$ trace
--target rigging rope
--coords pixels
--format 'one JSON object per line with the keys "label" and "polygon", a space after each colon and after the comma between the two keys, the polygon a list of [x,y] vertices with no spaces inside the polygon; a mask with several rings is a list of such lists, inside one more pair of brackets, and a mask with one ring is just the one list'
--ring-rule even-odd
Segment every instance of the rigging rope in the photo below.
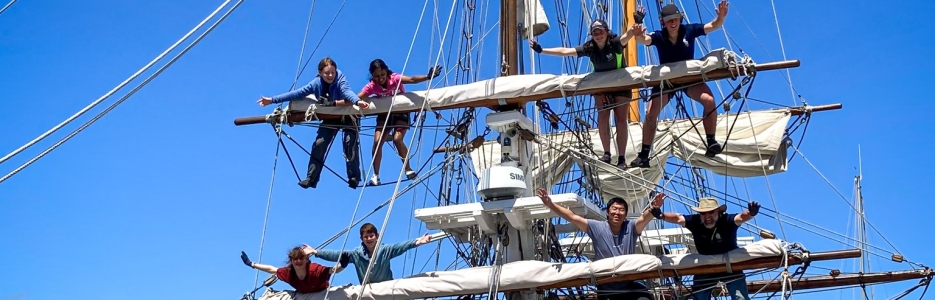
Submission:
{"label": "rigging rope", "polygon": [[[308,39],[308,34],[310,30],[310,27],[315,6],[317,0],[312,0],[303,39],[303,43],[300,52],[297,65],[295,77],[293,82],[289,90],[293,90],[297,84],[303,70],[302,63]],[[280,107],[283,105],[280,103]],[[322,40],[324,37],[323,33]],[[326,30],[325,34],[328,32]],[[337,12],[340,13],[340,10]],[[308,58],[311,59],[311,56]]]}
{"label": "rigging rope", "polygon": [[[262,260],[263,249],[265,244],[265,238],[268,222],[268,218],[270,209],[273,190],[278,160],[279,151],[283,145],[282,142],[282,132],[281,125],[273,125],[273,129],[277,132],[277,145],[274,157],[274,161],[269,188],[268,195],[262,230],[258,255],[257,262],[263,261]],[[258,288],[258,278],[260,270],[255,268],[254,290]]]}
{"label": "rigging rope", "polygon": [[0,10],[0,14],[2,14],[4,12],[16,2],[18,0],[12,0],[1,9]]}
{"label": "rigging rope", "polygon": [[[786,55],[783,41],[780,29],[777,12],[776,11],[774,0],[770,0],[774,18],[777,31],[777,35],[778,37],[782,55],[783,59],[786,60]],[[789,82],[790,91],[794,105],[797,105],[796,97],[796,93],[793,87],[791,80],[791,74],[788,68],[785,71],[787,75]]]}
{"label": "rigging rope", "polygon": [[[162,53],[110,91],[70,117],[26,144],[17,149],[0,159],[1,164],[16,155],[47,137],[85,113],[115,93],[137,77],[165,56],[193,34],[225,7],[232,0],[226,0],[196,26]],[[126,96],[116,103],[118,104],[131,95],[150,80],[161,72],[164,68],[158,71],[152,76]],[[199,41],[200,37],[169,63],[166,66],[170,65],[189,48]],[[204,33],[210,32],[210,30],[225,18],[223,17]],[[236,8],[244,0],[241,0],[233,7]],[[14,1],[8,4],[3,10],[7,9]],[[5,179],[18,171],[9,174]],[[234,10],[232,8],[225,16]],[[47,151],[50,151],[55,148],[51,148]],[[21,167],[23,168],[31,162]]]}
{"label": "rigging rope", "polygon": [[[239,0],[213,24],[204,32],[178,54],[162,67],[123,97],[62,139],[16,169],[15,169],[0,179],[0,183],[8,179],[61,145],[82,131],[119,105],[152,80],[185,54],[195,45],[203,39],[206,35],[212,31],[234,11],[240,6],[244,0]],[[7,158],[16,154],[12,152]],[[25,149],[28,145],[17,150]],[[45,135],[51,134],[52,130]],[[38,142],[41,138],[33,141]],[[63,122],[59,127],[65,124]],[[98,99],[103,100],[104,98]],[[72,116],[77,117],[78,115]]]}
{"label": "rigging rope", "polygon": [[[379,235],[376,242],[377,247],[379,247],[384,236],[386,227],[394,205],[396,197],[392,197],[384,219],[383,223],[379,232],[384,233]],[[437,63],[444,45],[448,27],[450,26],[453,14],[457,5],[458,0],[453,0],[451,9],[446,27],[445,34],[440,42],[439,50],[435,63]],[[366,284],[369,279],[371,270],[376,260],[377,259],[372,259],[369,263],[363,280],[361,283],[362,287],[361,294],[363,294],[366,289]],[[424,115],[428,101],[423,101],[423,102],[418,115]],[[415,39],[418,34],[418,25],[410,46],[410,53],[415,43]],[[403,175],[405,174],[405,170],[401,168],[397,178],[397,180],[401,180]],[[410,55],[408,53],[405,63],[404,61],[403,72],[406,68]],[[397,182],[394,188],[394,194],[399,190],[400,182]],[[416,135],[414,133],[410,138],[409,144],[413,143]],[[431,92],[431,86],[429,83],[429,88],[426,92],[426,96]],[[374,250],[374,255],[379,254],[378,250]],[[361,199],[364,191],[362,188],[361,195]],[[421,127],[421,123],[416,127]],[[420,20],[419,24],[421,24],[421,16]],[[373,164],[371,161],[371,168]]]}

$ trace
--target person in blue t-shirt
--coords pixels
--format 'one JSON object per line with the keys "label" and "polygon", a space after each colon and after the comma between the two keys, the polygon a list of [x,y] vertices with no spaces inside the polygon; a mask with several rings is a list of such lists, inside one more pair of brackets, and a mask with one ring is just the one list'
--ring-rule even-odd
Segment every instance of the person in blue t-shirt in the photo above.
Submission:
{"label": "person in blue t-shirt", "polygon": [[[627,220],[630,205],[623,198],[617,197],[611,198],[607,203],[607,221],[588,219],[576,214],[567,208],[554,204],[545,189],[539,188],[536,193],[544,205],[556,214],[574,225],[590,237],[594,251],[594,259],[597,260],[636,253],[635,252],[639,237],[645,228],[652,220],[651,209],[645,209],[635,221]],[[646,286],[638,281],[627,281],[596,285],[598,300],[629,300],[652,299],[652,295],[646,291]],[[666,195],[661,192],[654,196],[650,206],[657,209],[661,206]]]}
{"label": "person in blue t-shirt", "polygon": [[[720,255],[739,248],[737,244],[737,231],[742,224],[750,220],[758,213],[760,206],[756,201],[749,202],[747,210],[739,214],[726,214],[726,205],[719,205],[715,198],[703,198],[699,200],[699,206],[690,208],[699,213],[685,216],[675,213],[662,213],[661,209],[654,206],[651,212],[655,218],[683,226],[691,232],[698,254],[707,255]],[[725,282],[728,291],[733,300],[749,299],[746,280],[743,271],[727,272],[711,274],[695,275],[693,279],[692,291],[695,299],[706,300],[711,298],[712,288],[720,281]]]}
{"label": "person in blue t-shirt", "polygon": [[[590,26],[591,38],[583,44],[573,48],[565,47],[544,48],[534,40],[529,40],[530,47],[538,53],[556,56],[565,56],[588,57],[594,72],[602,72],[611,71],[627,67],[623,54],[626,43],[632,38],[640,25],[635,23],[625,32],[619,36],[611,32],[605,21],[596,19]],[[617,167],[624,169],[628,168],[624,158],[628,134],[627,119],[629,112],[629,103],[632,99],[631,91],[627,90],[617,92],[594,94],[595,104],[598,114],[597,127],[604,153],[600,160],[609,164],[611,160],[610,145],[610,123],[611,111],[613,111],[616,122],[617,135],[616,140],[618,155]]]}
{"label": "person in blue t-shirt", "polygon": [[[310,150],[311,154],[309,159],[307,177],[298,184],[303,188],[316,188],[325,159],[327,151],[337,134],[338,130],[343,130],[344,134],[343,146],[346,162],[346,170],[348,177],[348,186],[357,189],[361,176],[360,160],[358,148],[359,140],[359,118],[355,116],[343,116],[339,119],[321,121],[316,139]],[[318,68],[318,75],[306,85],[298,89],[277,96],[269,97],[263,96],[256,102],[262,106],[302,99],[309,95],[315,95],[320,106],[345,106],[356,105],[363,109],[368,109],[369,103],[360,100],[356,93],[351,90],[343,73],[337,69],[336,62],[327,57],[320,61]]]}
{"label": "person in blue t-shirt", "polygon": [[[696,23],[681,25],[683,14],[673,3],[663,7],[660,12],[663,29],[654,31],[648,34],[644,32],[638,34],[634,37],[640,44],[655,46],[661,64],[671,63],[694,59],[695,45],[695,38],[708,34],[722,27],[728,11],[728,4],[727,0],[721,0],[716,11],[717,15],[715,19],[706,24]],[[645,123],[643,127],[642,148],[636,159],[631,162],[630,167],[648,168],[650,163],[649,154],[655,137],[657,120],[661,110],[668,102],[670,95],[680,91],[689,97],[701,103],[704,109],[703,124],[707,142],[705,156],[712,157],[722,152],[722,146],[715,140],[716,114],[716,107],[712,92],[706,83],[702,80],[697,82],[676,85],[664,84],[652,87],[652,96],[645,114]],[[641,16],[645,9],[641,8],[634,15]]]}

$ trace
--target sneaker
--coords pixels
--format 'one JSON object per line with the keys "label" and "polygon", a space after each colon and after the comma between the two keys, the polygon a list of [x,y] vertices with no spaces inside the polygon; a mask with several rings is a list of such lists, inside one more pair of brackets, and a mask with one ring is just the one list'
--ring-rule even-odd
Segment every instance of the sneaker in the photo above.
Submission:
{"label": "sneaker", "polygon": [[359,179],[358,179],[355,177],[350,177],[348,181],[348,185],[350,188],[355,189],[358,187],[359,183]]}
{"label": "sneaker", "polygon": [[379,176],[380,175],[374,174],[368,182],[367,185],[370,186],[376,186],[380,185],[380,181]]}
{"label": "sneaker", "polygon": [[611,160],[611,156],[609,152],[605,152],[604,154],[599,160],[605,163],[610,164]]}
{"label": "sneaker", "polygon": [[706,157],[712,158],[716,155],[722,152],[722,147],[718,142],[714,141],[715,142],[708,143],[708,145],[705,154]]}
{"label": "sneaker", "polygon": [[630,167],[649,168],[650,159],[648,157],[644,158],[639,156],[630,163]]}
{"label": "sneaker", "polygon": [[407,170],[406,173],[407,178],[411,180],[416,178],[417,177],[417,173],[416,172],[412,170]]}

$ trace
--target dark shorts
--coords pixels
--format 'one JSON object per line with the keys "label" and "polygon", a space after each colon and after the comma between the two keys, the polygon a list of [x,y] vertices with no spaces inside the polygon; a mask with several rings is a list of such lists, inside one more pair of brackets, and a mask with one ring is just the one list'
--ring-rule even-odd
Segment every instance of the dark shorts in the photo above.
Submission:
{"label": "dark shorts", "polygon": [[648,290],[645,284],[641,281],[632,281],[630,282],[624,282],[598,285],[596,288],[597,299],[602,300],[625,300],[648,299],[653,299],[652,295]]}
{"label": "dark shorts", "polygon": [[612,92],[606,93],[594,94],[595,98],[595,101],[600,101],[602,109],[609,109],[616,106],[617,102],[616,97],[622,97],[628,99],[632,99],[632,91],[620,91],[618,92]]}
{"label": "dark shorts", "polygon": [[[406,128],[410,127],[411,122],[410,113],[393,113],[389,115],[390,122],[385,126],[388,128]],[[377,116],[377,130],[381,129],[383,124],[387,122],[387,114],[382,114]],[[406,125],[402,125],[403,122]]]}
{"label": "dark shorts", "polygon": [[659,87],[661,86],[653,86],[651,89],[651,94],[650,99],[646,99],[647,102],[653,98],[660,96],[660,91],[665,90],[671,98],[676,92],[681,92],[685,93],[685,90],[689,87],[699,84],[704,84],[704,81],[695,81],[697,82],[692,82],[680,84],[675,84],[663,83],[664,90]]}

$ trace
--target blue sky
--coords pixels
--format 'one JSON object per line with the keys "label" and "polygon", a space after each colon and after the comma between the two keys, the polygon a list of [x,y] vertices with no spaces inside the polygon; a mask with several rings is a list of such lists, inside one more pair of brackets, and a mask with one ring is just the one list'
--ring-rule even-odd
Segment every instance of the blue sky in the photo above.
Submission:
{"label": "blue sky", "polygon": [[[47,156],[0,185],[0,236],[5,237],[0,258],[0,299],[46,299],[78,296],[99,299],[156,299],[175,294],[193,298],[235,298],[253,288],[254,273],[237,259],[243,249],[256,261],[277,141],[268,125],[234,127],[233,118],[269,113],[254,103],[259,96],[283,93],[292,85],[311,1],[280,1],[245,1],[231,16],[175,64],[114,111]],[[845,109],[815,114],[800,150],[849,201],[861,146],[867,214],[874,226],[910,260],[924,264],[935,263],[925,238],[914,233],[927,225],[923,214],[933,206],[925,199],[933,163],[925,158],[931,147],[929,114],[935,107],[924,92],[932,65],[927,54],[935,52],[926,35],[935,28],[923,12],[933,10],[932,2],[906,1],[893,5],[836,1],[777,1],[776,8],[787,58],[802,60],[802,66],[789,71],[796,90],[812,105],[843,103]],[[100,97],[167,48],[223,1],[89,1],[19,1],[0,16],[0,95],[6,102],[0,113],[0,152],[9,153]],[[356,91],[366,83],[368,62],[381,57],[396,71],[410,75],[425,73],[438,50],[439,38],[433,37],[431,2],[404,70],[404,66],[423,3],[415,0],[393,5],[372,1],[348,1],[299,81],[300,86],[312,78],[317,61],[327,54],[336,60]],[[393,185],[352,191],[326,170],[318,190],[300,190],[285,154],[280,154],[262,262],[281,264],[289,247],[305,243],[315,246],[348,225],[359,198],[359,217],[392,195]],[[754,198],[772,210],[774,198],[781,212],[845,234],[854,217],[848,203],[798,154],[788,172],[769,177],[770,194],[762,178],[747,179]],[[781,60],[782,55],[769,2],[734,1],[725,26],[733,39],[758,62]],[[384,234],[386,243],[416,237],[427,231],[420,222],[412,221],[412,210],[436,202],[424,187],[397,199]],[[141,77],[84,117],[0,166],[2,176],[34,156],[135,86]],[[758,77],[752,96],[788,106],[793,101],[781,71],[770,71]],[[310,54],[340,7],[341,1],[317,1],[305,56]],[[433,270],[432,244],[393,262],[395,275]],[[812,252],[849,248],[784,225],[791,240],[804,243]],[[480,77],[491,78],[496,72],[496,28],[486,42]],[[554,28],[538,38],[546,47],[560,43],[552,1],[543,1]],[[285,129],[307,148],[316,130],[289,126]],[[536,63],[544,72],[561,73],[561,59],[542,56]],[[916,281],[876,289],[877,297],[896,295]],[[436,136],[428,130],[416,167],[427,159]],[[400,168],[398,161],[384,154],[384,182]],[[437,6],[438,27],[445,28],[451,3]],[[344,175],[337,144],[327,164]],[[727,47],[723,32],[710,35],[713,47]],[[301,174],[307,158],[289,144]],[[874,270],[907,269],[875,259]],[[357,282],[352,271],[337,275],[335,283]],[[365,220],[382,226],[386,209]],[[779,232],[774,219],[760,218],[758,223]],[[684,2],[691,21],[698,21],[694,4]],[[819,266],[849,270],[853,267],[832,261]],[[871,244],[891,249],[878,235],[872,233]],[[442,58],[449,70],[447,45],[458,41],[448,36]],[[492,27],[499,13],[494,5],[485,29]],[[347,240],[347,249],[357,245],[356,226]],[[362,136],[363,154],[368,155],[372,137]],[[703,18],[710,21],[713,4],[707,1]],[[850,299],[851,290],[829,295]],[[450,26],[460,28],[457,10]],[[340,249],[345,235],[328,248]],[[407,86],[409,90],[425,89],[425,84]],[[810,274],[828,273],[816,267]]]}

